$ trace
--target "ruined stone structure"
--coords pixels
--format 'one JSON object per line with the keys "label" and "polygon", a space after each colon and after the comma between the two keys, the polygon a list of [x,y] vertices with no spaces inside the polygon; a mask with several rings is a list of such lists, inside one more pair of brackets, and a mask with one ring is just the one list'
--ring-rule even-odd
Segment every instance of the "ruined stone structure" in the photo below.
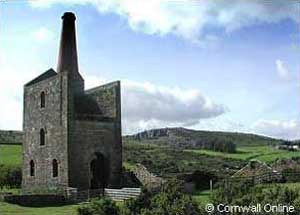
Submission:
{"label": "ruined stone structure", "polygon": [[120,81],[111,83],[84,91],[84,80],[79,72],[77,54],[75,28],[75,17],[73,13],[68,12],[63,15],[63,20],[57,71],[50,69],[28,83],[24,87],[24,110],[23,127],[24,133],[23,156],[23,176],[22,187],[24,193],[33,192],[37,190],[46,190],[61,187],[72,187],[80,189],[89,189],[107,187],[119,187],[122,171],[122,153],[121,122]]}

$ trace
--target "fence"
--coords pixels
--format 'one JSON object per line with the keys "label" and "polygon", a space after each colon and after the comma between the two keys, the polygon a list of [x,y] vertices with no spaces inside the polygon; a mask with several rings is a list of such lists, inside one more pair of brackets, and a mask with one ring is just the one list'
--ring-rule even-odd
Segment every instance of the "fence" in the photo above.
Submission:
{"label": "fence", "polygon": [[78,191],[76,188],[68,188],[70,189],[66,190],[66,194],[65,195],[69,201],[78,202],[88,201],[92,198],[100,197],[104,195],[104,189],[91,189]]}
{"label": "fence", "polygon": [[75,188],[69,188],[66,192],[66,199],[70,202],[81,202],[88,201],[92,198],[100,197],[105,196],[109,197],[114,200],[121,201],[132,198],[137,198],[141,193],[141,188],[132,188],[112,189],[107,189],[109,188],[101,189],[92,189],[79,191]]}

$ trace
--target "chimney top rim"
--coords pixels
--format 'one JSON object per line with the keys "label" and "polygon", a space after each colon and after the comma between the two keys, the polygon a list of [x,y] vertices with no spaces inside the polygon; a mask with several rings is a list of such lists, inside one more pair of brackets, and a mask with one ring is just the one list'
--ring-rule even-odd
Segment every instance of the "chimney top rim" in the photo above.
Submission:
{"label": "chimney top rim", "polygon": [[61,18],[64,20],[68,20],[75,21],[76,19],[76,17],[74,13],[72,12],[65,12]]}

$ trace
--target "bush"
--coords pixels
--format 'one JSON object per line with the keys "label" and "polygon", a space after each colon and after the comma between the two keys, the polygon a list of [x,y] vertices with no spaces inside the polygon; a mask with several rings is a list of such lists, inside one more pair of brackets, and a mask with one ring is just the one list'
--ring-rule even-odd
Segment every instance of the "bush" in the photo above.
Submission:
{"label": "bush", "polygon": [[197,170],[190,174],[184,175],[178,178],[184,178],[182,179],[186,182],[194,182],[198,191],[201,190],[206,190],[210,188],[210,181],[211,179],[214,183],[218,182],[219,179],[217,175],[213,172],[211,171]]}
{"label": "bush", "polygon": [[119,215],[119,211],[117,206],[114,201],[113,201],[109,198],[105,198],[107,197],[103,198],[93,199],[91,202],[83,204],[77,208],[78,215]]}
{"label": "bush", "polygon": [[138,198],[134,199],[130,199],[125,201],[123,206],[120,209],[120,214],[123,215],[140,215],[140,214],[143,209],[144,208],[148,208],[150,205],[150,200],[153,196],[155,194],[148,192],[148,190],[147,189],[143,189],[141,194]]}
{"label": "bush", "polygon": [[22,176],[22,172],[21,167],[11,166],[4,165],[0,165],[0,188],[2,189],[3,187],[14,188],[20,188],[21,186]]}
{"label": "bush", "polygon": [[127,201],[125,203],[121,209],[121,215],[170,215],[177,214],[192,215],[196,215],[200,214],[199,210],[196,204],[191,197],[183,193],[183,187],[181,182],[176,180],[171,180],[163,186],[162,190],[158,193],[152,193],[144,192],[139,198]]}

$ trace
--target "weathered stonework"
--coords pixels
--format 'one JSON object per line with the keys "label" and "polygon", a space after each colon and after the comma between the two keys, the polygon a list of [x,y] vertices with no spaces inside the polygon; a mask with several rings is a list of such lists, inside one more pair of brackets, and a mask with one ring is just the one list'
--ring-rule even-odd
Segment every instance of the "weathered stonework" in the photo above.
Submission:
{"label": "weathered stonework", "polygon": [[[122,158],[120,82],[115,82],[89,90],[84,91],[84,81],[78,71],[77,55],[75,35],[75,16],[71,13],[66,13],[63,17],[63,26],[59,59],[59,64],[57,73],[52,69],[47,71],[24,86],[24,103],[23,126],[24,133],[23,148],[23,175],[22,188],[25,193],[33,193],[37,190],[44,190],[65,187],[74,187],[80,189],[107,187],[119,187],[122,171]],[[53,161],[57,161],[58,171],[56,178]],[[42,108],[42,92],[45,96],[45,104]],[[41,128],[44,132],[44,143],[42,145]],[[34,162],[33,168],[29,162]]]}

